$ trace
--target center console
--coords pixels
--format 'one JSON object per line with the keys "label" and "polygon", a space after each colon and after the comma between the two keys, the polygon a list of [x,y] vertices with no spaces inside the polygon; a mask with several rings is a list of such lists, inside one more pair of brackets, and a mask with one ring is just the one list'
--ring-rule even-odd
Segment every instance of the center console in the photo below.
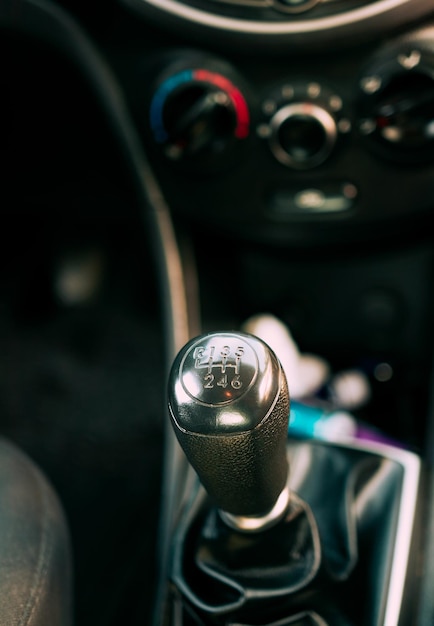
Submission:
{"label": "center console", "polygon": [[201,480],[193,483],[186,504],[173,535],[171,618],[167,624],[286,625],[394,626],[411,623],[418,610],[419,582],[413,572],[420,548],[417,501],[421,488],[421,464],[416,454],[379,444],[342,443],[338,445],[288,438],[289,395],[285,375],[274,353],[255,336],[236,333],[213,333],[193,339],[183,348],[174,363],[169,384],[169,410],[176,436]]}

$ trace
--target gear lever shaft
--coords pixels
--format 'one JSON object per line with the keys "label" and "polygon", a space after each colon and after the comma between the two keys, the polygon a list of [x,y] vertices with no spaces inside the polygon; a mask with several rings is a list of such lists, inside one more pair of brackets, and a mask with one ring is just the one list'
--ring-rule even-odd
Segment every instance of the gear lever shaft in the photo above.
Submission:
{"label": "gear lever shaft", "polygon": [[223,519],[231,525],[245,531],[255,531],[264,529],[282,517],[288,504],[287,478],[288,470],[286,447],[289,410],[289,397],[286,379],[278,358],[265,343],[251,335],[232,332],[211,333],[194,339],[181,350],[174,362],[169,379],[169,410],[176,436],[205,488],[219,508]]}

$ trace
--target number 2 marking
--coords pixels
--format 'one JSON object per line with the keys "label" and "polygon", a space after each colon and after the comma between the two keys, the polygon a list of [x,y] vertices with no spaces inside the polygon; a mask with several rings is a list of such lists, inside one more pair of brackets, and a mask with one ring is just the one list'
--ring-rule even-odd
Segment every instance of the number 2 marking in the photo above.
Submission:
{"label": "number 2 marking", "polygon": [[214,378],[215,378],[213,374],[207,374],[204,378],[205,381],[209,381],[204,385],[204,388],[211,389],[214,387]]}

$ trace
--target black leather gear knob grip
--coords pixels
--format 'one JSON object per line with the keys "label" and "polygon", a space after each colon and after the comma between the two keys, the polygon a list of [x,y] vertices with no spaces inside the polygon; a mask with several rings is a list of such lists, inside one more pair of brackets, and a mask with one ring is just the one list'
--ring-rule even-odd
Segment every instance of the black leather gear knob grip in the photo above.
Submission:
{"label": "black leather gear knob grip", "polygon": [[286,378],[278,359],[266,344],[254,336],[236,332],[221,332],[204,335],[191,340],[180,352],[173,363],[169,379],[169,412],[177,438],[208,493],[221,510],[235,516],[265,516],[275,505],[287,482],[288,466],[286,448],[289,413],[289,396]]}

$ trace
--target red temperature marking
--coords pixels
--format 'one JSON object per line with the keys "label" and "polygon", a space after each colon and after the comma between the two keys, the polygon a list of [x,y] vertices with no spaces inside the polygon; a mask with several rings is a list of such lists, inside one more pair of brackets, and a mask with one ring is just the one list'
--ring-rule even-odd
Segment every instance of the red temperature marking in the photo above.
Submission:
{"label": "red temperature marking", "polygon": [[239,90],[231,81],[222,75],[206,70],[195,70],[193,73],[193,78],[199,81],[202,81],[210,83],[218,87],[227,93],[231,100],[235,109],[237,120],[237,125],[235,131],[236,138],[241,139],[246,138],[249,133],[249,127],[250,119],[249,110],[245,98]]}

